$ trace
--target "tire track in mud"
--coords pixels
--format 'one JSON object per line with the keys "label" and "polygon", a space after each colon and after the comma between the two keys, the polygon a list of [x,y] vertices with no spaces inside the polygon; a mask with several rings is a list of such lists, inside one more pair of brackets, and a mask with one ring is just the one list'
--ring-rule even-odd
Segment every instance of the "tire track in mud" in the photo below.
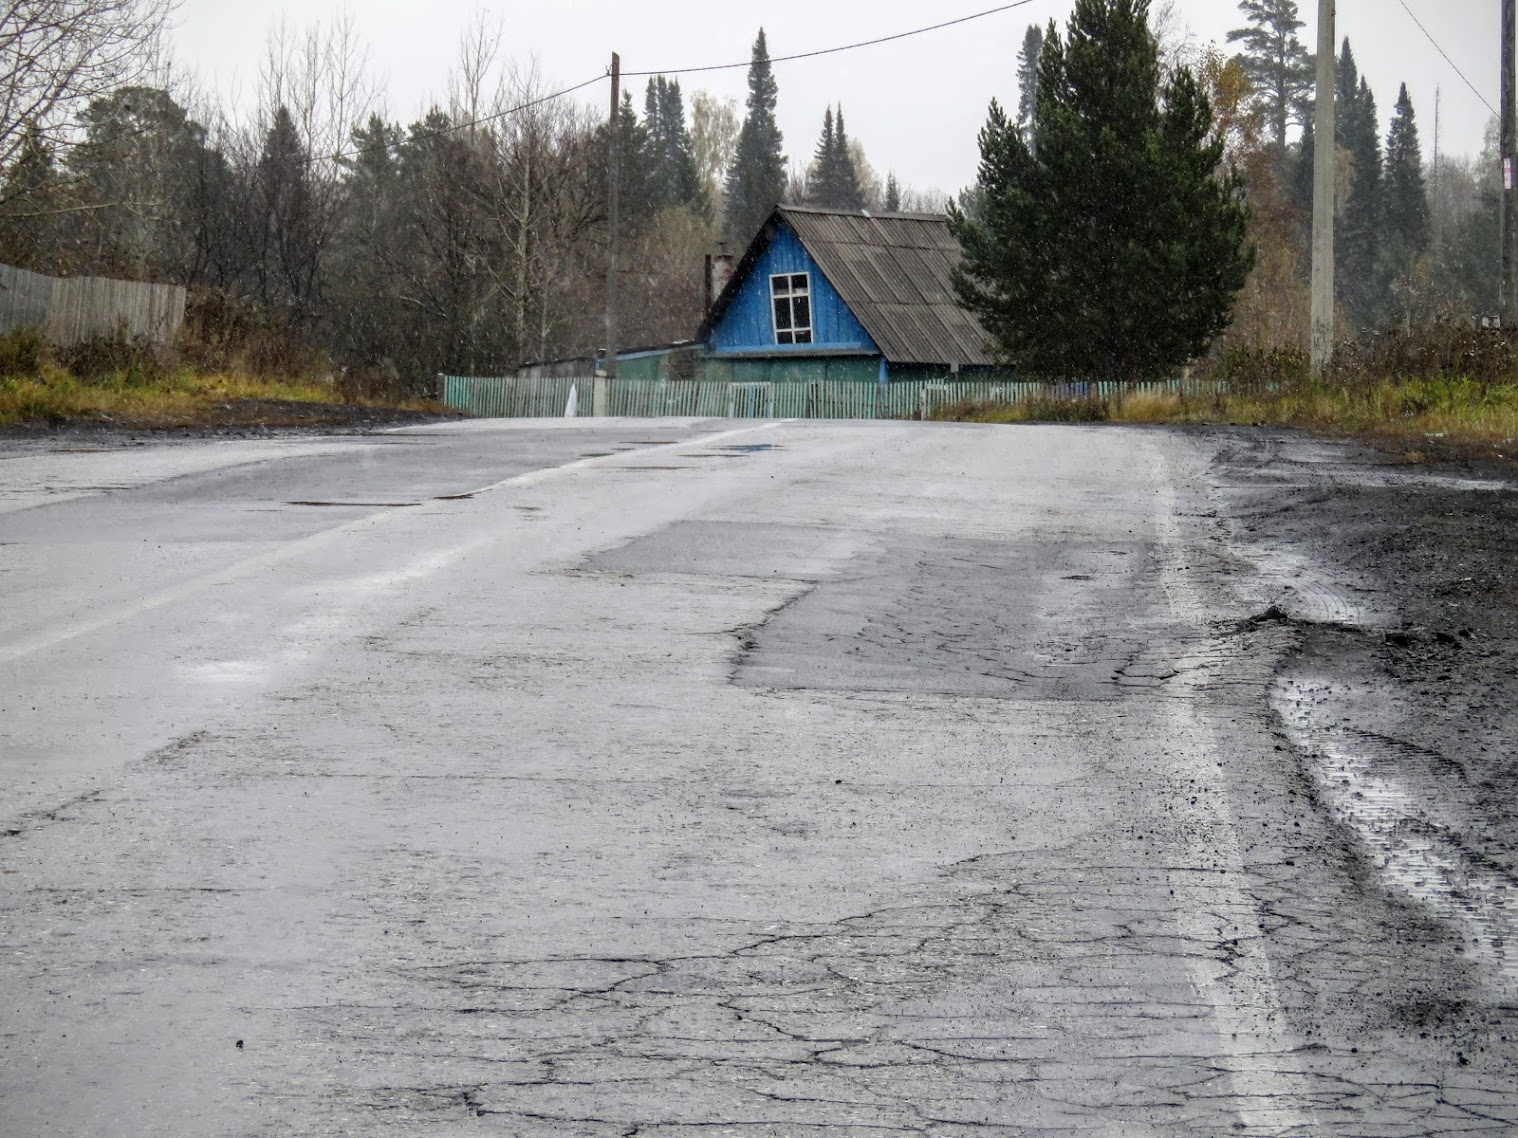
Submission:
{"label": "tire track in mud", "polygon": [[[1266,618],[1292,626],[1296,645],[1278,672],[1270,691],[1270,707],[1300,761],[1320,810],[1349,837],[1356,855],[1385,895],[1438,922],[1458,938],[1453,952],[1474,968],[1481,1002],[1499,1008],[1518,1008],[1518,879],[1500,830],[1505,806],[1489,781],[1472,774],[1471,753],[1492,748],[1465,737],[1466,728],[1427,740],[1443,704],[1472,697],[1456,659],[1477,633],[1446,618],[1469,619],[1469,608],[1442,599],[1448,589],[1428,579],[1427,562],[1440,563],[1440,553],[1424,549],[1424,565],[1394,555],[1438,540],[1420,496],[1430,497],[1442,518],[1454,515],[1443,507],[1464,499],[1476,513],[1514,497],[1511,485],[1499,479],[1403,469],[1304,439],[1265,437],[1219,455],[1223,477],[1247,496],[1269,486],[1269,507],[1246,510],[1235,548],[1255,569],[1255,589]],[[1464,558],[1491,557],[1476,529]],[[1409,624],[1431,616],[1450,627]]]}
{"label": "tire track in mud", "polygon": [[1466,934],[1462,951],[1478,962],[1489,997],[1498,1004],[1518,1007],[1518,886],[1502,868],[1469,847],[1462,834],[1470,827],[1474,803],[1461,803],[1461,787],[1435,768],[1448,765],[1396,739],[1355,724],[1355,711],[1366,689],[1327,677],[1290,673],[1277,681],[1271,703],[1298,751],[1307,758],[1320,799],[1338,821],[1352,831],[1384,884]]}

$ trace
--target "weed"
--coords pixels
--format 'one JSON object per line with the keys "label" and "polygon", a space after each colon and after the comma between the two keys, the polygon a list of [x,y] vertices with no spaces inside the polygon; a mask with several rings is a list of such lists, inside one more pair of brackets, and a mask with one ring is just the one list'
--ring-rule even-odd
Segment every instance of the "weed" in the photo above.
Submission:
{"label": "weed", "polygon": [[113,333],[91,338],[58,350],[56,354],[59,362],[69,373],[82,382],[121,387],[149,387],[161,381],[167,376],[167,368],[156,344],[150,338],[130,336],[122,327]]}
{"label": "weed", "polygon": [[0,376],[15,377],[37,376],[46,357],[46,343],[42,330],[34,326],[24,326],[0,334]]}

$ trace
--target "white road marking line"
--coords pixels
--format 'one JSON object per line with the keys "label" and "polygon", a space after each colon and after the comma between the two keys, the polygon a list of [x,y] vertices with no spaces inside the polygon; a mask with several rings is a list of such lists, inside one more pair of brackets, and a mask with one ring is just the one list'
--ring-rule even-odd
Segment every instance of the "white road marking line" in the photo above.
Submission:
{"label": "white road marking line", "polygon": [[[1195,987],[1212,1008],[1221,1062],[1240,1122],[1250,1135],[1304,1135],[1314,1133],[1317,1121],[1304,1111],[1312,1096],[1294,1053],[1300,1045],[1283,1019],[1283,1003],[1261,930],[1259,905],[1250,894],[1236,820],[1211,755],[1224,749],[1212,724],[1198,712],[1208,671],[1218,658],[1217,645],[1205,643],[1175,664],[1180,674],[1173,684],[1174,697],[1163,702],[1198,795],[1192,813],[1193,863],[1199,869],[1214,861],[1215,873],[1175,875],[1176,920],[1185,939],[1199,946],[1229,941],[1234,951],[1228,970],[1218,976],[1211,967],[1218,959],[1190,957]],[[1205,631],[1210,613],[1190,580],[1181,525],[1175,471],[1167,457],[1156,451],[1152,461],[1153,476],[1158,486],[1156,518],[1161,555],[1171,562],[1159,576],[1161,590],[1172,612],[1191,628]]]}

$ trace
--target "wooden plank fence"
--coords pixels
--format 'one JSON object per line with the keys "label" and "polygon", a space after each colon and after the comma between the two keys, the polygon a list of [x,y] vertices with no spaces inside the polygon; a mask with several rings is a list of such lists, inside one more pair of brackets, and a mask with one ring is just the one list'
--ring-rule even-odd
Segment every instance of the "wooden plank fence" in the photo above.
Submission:
{"label": "wooden plank fence", "polygon": [[87,340],[114,335],[120,330],[132,338],[145,338],[161,346],[173,343],[185,319],[186,290],[180,286],[135,282],[93,277],[57,278],[0,264],[0,333],[29,325],[41,328],[50,343],[66,348]]}
{"label": "wooden plank fence", "polygon": [[439,376],[440,401],[474,417],[565,417],[573,393],[576,415],[591,417],[600,398],[606,415],[628,417],[832,419],[926,419],[938,408],[966,401],[1024,404],[1036,399],[1069,400],[1103,399],[1140,391],[1199,395],[1217,390],[1217,384],[1189,379],[1130,383],[1081,383],[1053,385],[1029,382],[931,380],[896,382],[883,386],[873,382],[837,381],[754,383],[701,380],[606,379],[558,377],[477,377]]}

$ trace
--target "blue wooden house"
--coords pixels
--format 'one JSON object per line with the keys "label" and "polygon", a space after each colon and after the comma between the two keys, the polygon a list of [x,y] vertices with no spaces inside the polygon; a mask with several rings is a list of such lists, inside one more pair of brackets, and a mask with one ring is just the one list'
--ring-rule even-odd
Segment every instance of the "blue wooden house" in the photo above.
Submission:
{"label": "blue wooden house", "polygon": [[988,351],[988,336],[976,319],[957,304],[950,281],[961,252],[942,215],[875,214],[783,205],[777,208],[743,256],[696,336],[705,348],[707,378],[743,382],[806,382],[820,380],[888,381],[947,377],[986,378],[1001,371]]}

